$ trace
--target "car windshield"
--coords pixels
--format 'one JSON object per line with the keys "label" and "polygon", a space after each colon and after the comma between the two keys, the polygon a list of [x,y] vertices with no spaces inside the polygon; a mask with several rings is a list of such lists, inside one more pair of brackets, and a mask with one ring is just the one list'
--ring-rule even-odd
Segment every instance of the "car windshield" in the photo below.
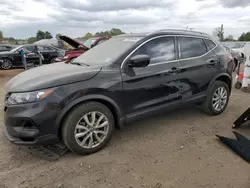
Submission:
{"label": "car windshield", "polygon": [[233,43],[229,43],[225,44],[228,46],[226,47],[233,48],[242,48],[247,44],[245,43],[235,43],[231,42]]}
{"label": "car windshield", "polygon": [[125,51],[142,38],[143,37],[127,36],[117,36],[119,37],[114,37],[111,39],[105,42],[98,45],[84,53],[73,61],[73,62],[91,65],[104,64],[108,64],[112,62],[117,58]]}
{"label": "car windshield", "polygon": [[87,40],[84,42],[84,44],[86,47],[91,48],[91,45],[94,44],[97,39],[98,38],[91,38]]}

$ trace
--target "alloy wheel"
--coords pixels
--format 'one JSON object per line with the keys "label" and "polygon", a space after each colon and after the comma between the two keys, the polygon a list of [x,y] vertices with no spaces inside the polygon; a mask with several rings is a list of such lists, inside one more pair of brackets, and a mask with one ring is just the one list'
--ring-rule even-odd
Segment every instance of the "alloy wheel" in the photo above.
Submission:
{"label": "alloy wheel", "polygon": [[109,123],[107,117],[103,113],[95,111],[92,111],[82,116],[78,122],[75,128],[75,138],[77,143],[82,147],[87,149],[94,148],[98,146],[104,141],[107,136],[109,129]]}
{"label": "alloy wheel", "polygon": [[3,59],[1,65],[2,69],[8,70],[9,69],[12,67],[12,63],[11,60],[7,59]]}
{"label": "alloy wheel", "polygon": [[212,103],[214,110],[219,111],[220,111],[224,108],[226,104],[228,99],[228,95],[227,91],[225,87],[219,87],[214,93],[212,100]]}

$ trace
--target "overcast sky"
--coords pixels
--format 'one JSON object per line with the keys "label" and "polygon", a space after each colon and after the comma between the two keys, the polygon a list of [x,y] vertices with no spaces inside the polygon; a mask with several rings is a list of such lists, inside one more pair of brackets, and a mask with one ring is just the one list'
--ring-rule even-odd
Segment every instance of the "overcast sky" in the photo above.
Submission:
{"label": "overcast sky", "polygon": [[196,30],[205,32],[211,35],[214,28],[220,26],[223,22],[225,29],[225,35],[231,34],[237,38],[243,32],[250,31],[250,0],[0,0],[0,28],[3,32],[5,37],[26,38],[36,35],[37,30],[48,30],[54,35],[57,33],[68,35],[73,37],[82,36],[88,31],[93,32],[114,28],[120,28],[126,32],[143,32],[152,31],[160,29],[170,28],[185,29],[187,26]]}

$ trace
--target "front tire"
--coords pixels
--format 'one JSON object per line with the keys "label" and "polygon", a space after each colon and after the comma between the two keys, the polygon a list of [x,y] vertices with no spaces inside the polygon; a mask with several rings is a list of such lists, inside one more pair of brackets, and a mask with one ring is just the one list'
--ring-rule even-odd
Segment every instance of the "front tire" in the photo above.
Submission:
{"label": "front tire", "polygon": [[227,84],[225,82],[221,81],[215,81],[208,92],[208,94],[206,100],[203,102],[202,107],[203,111],[208,114],[213,116],[221,114],[226,108],[228,104],[229,98],[229,88]]}
{"label": "front tire", "polygon": [[55,59],[58,57],[52,57],[51,59],[50,57],[49,63],[52,64],[50,63],[55,63]]}
{"label": "front tire", "polygon": [[1,66],[2,69],[7,70],[11,69],[13,65],[12,62],[12,60],[8,59],[2,59]]}
{"label": "front tire", "polygon": [[100,103],[96,102],[88,102],[80,105],[73,109],[66,118],[63,124],[62,131],[62,138],[66,146],[73,152],[83,155],[95,153],[105,147],[111,138],[114,127],[114,118],[112,112],[104,105]]}

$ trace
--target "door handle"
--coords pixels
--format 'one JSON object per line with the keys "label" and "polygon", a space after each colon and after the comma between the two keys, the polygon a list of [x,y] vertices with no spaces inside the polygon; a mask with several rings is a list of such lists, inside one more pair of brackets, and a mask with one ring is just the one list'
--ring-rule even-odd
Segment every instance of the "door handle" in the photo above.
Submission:
{"label": "door handle", "polygon": [[211,65],[215,65],[220,62],[217,60],[212,59],[207,61],[209,62],[206,64]]}
{"label": "door handle", "polygon": [[172,74],[181,72],[182,68],[173,67],[173,68],[168,70],[167,73],[171,73]]}

